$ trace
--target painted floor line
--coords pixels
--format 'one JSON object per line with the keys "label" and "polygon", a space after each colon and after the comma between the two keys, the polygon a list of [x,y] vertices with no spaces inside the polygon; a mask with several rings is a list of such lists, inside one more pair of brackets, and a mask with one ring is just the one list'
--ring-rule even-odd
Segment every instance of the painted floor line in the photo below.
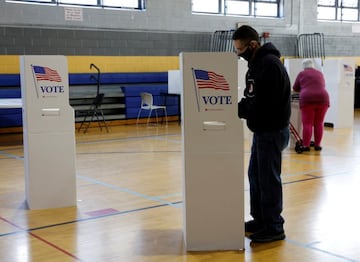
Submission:
{"label": "painted floor line", "polygon": [[116,186],[99,180],[83,176],[79,175],[76,177],[78,177],[89,182],[107,187],[108,188],[115,189],[115,190],[123,192],[128,193],[135,196],[141,197],[148,200],[154,201],[158,203],[167,205],[171,206],[173,205],[171,202],[165,201],[157,197],[155,197],[143,194],[126,188]]}
{"label": "painted floor line", "polygon": [[[126,214],[143,211],[156,208],[170,206],[167,204],[158,204],[160,205],[156,205],[150,206],[134,209],[115,212],[110,213],[97,216],[93,216],[85,218],[78,219],[70,221],[42,226],[34,228],[24,229],[5,219],[0,217],[0,220],[2,220],[13,226],[19,230],[1,234],[0,233],[0,237],[2,237],[21,233],[28,232],[56,227],[64,225],[72,224],[77,223],[94,220],[100,219],[108,217]],[[178,205],[182,203],[182,201],[177,201],[179,202],[172,202],[172,205]]]}
{"label": "painted floor line", "polygon": [[97,155],[114,154],[140,154],[157,153],[181,153],[181,151],[179,150],[171,150],[157,151],[151,150],[149,151],[120,151],[102,152],[87,152],[77,153],[77,155]]}
{"label": "painted floor line", "polygon": [[92,144],[103,143],[118,141],[135,140],[139,140],[152,138],[163,137],[172,136],[176,136],[180,134],[165,134],[163,135],[157,135],[139,136],[129,137],[113,139],[108,139],[92,141],[84,141],[76,142],[76,144]]}
{"label": "painted floor line", "polygon": [[35,234],[30,231],[24,229],[12,222],[2,217],[0,217],[0,221],[1,220],[10,225],[22,231],[22,232],[26,232],[31,236],[35,238],[49,246],[50,246],[68,256],[73,258],[77,261],[83,261],[75,255],[62,248],[47,240]]}
{"label": "painted floor line", "polygon": [[308,244],[304,244],[294,240],[286,239],[286,242],[305,248],[320,252],[337,258],[341,259],[345,261],[352,262],[358,262],[358,261],[351,258],[340,255],[323,249],[317,248],[313,245],[315,245],[319,243],[319,241],[312,243]]}
{"label": "painted floor line", "polygon": [[18,156],[13,154],[6,153],[5,151],[0,151],[0,155],[6,156],[6,157],[19,160],[23,160],[23,157],[22,156]]}

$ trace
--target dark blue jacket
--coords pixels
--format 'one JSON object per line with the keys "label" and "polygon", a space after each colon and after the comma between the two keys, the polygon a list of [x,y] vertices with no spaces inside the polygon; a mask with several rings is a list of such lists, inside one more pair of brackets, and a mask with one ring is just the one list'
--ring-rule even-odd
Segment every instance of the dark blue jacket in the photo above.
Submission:
{"label": "dark blue jacket", "polygon": [[239,117],[247,119],[247,125],[252,132],[269,132],[279,130],[288,126],[291,112],[291,99],[290,101],[291,88],[289,78],[286,70],[283,64],[280,60],[280,52],[276,49],[274,45],[270,43],[266,43],[257,50],[253,59],[249,62],[246,77],[246,87],[244,92],[244,96],[238,105],[238,111]]}

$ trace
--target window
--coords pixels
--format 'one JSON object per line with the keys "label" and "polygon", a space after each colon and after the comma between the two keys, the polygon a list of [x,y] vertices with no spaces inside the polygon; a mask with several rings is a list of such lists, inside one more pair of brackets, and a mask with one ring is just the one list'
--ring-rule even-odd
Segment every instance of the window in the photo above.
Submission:
{"label": "window", "polygon": [[349,21],[359,21],[359,0],[318,0],[318,19],[323,20],[328,20]]}
{"label": "window", "polygon": [[260,16],[267,17],[279,17],[281,16],[280,12],[283,1],[281,0],[192,0],[192,11],[196,13],[212,13],[230,15],[255,16],[254,17]]}
{"label": "window", "polygon": [[220,13],[220,1],[218,0],[212,1],[214,0],[208,0],[204,1],[198,0],[194,0],[192,4],[192,10],[193,12],[206,13]]}
{"label": "window", "polygon": [[9,2],[35,3],[42,4],[42,3],[58,5],[65,5],[88,6],[107,8],[105,7],[115,8],[138,9],[141,9],[139,10],[145,9],[145,0],[11,0],[7,1]]}
{"label": "window", "polygon": [[[103,0],[103,4],[104,6],[119,7],[125,7],[137,9],[143,9],[144,7],[144,3],[141,3],[144,1],[134,0]],[[140,7],[142,8],[139,8]]]}
{"label": "window", "polygon": [[60,4],[68,4],[85,5],[97,5],[97,0],[58,0],[57,2]]}
{"label": "window", "polygon": [[227,1],[226,2],[226,9],[228,14],[241,15],[249,15],[251,11],[251,6],[250,1],[243,1],[233,0],[229,0]]}
{"label": "window", "polygon": [[[26,1],[22,1],[24,2],[28,2],[43,3],[54,3],[54,1],[52,0],[30,0]],[[12,2],[14,2],[18,1],[16,0],[14,1]],[[10,0],[9,2],[11,2]]]}

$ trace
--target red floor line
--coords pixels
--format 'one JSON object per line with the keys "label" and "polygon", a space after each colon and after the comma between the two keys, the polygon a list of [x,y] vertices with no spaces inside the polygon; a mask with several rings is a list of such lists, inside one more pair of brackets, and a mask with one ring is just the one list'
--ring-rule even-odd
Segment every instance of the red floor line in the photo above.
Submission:
{"label": "red floor line", "polygon": [[1,220],[8,224],[17,228],[18,229],[26,232],[31,236],[52,247],[61,252],[77,260],[78,261],[83,261],[75,255],[69,252],[54,244],[39,236],[35,234],[24,229],[10,221],[0,216],[0,220]]}

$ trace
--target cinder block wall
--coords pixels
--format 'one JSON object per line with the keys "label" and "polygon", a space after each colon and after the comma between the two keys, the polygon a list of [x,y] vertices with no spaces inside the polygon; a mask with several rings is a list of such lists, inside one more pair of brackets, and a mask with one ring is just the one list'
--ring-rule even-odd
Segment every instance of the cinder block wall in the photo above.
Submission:
{"label": "cinder block wall", "polygon": [[208,33],[196,33],[186,32],[182,33],[158,32],[138,32],[120,31],[98,30],[62,29],[52,28],[54,29],[19,27],[8,27],[0,26],[0,54],[7,55],[48,55],[53,54],[86,56],[91,55],[104,56],[132,56],[136,55],[147,56],[162,56],[177,55],[183,51],[209,51],[210,37],[212,36]]}
{"label": "cinder block wall", "polygon": [[147,11],[110,10],[91,8],[83,8],[83,21],[66,21],[64,17],[64,7],[60,6],[35,5],[12,3],[0,1],[0,54],[7,55],[42,54],[126,56],[126,55],[151,56],[175,56],[184,51],[208,51],[212,32],[219,30],[227,30],[234,29],[238,23],[252,25],[261,33],[266,31],[270,33],[269,41],[273,42],[279,49],[283,56],[296,56],[296,38],[298,34],[318,32],[325,33],[325,47],[327,56],[358,56],[358,44],[360,37],[352,28],[358,25],[353,23],[325,22],[317,21],[316,0],[294,0],[284,1],[284,17],[280,19],[241,17],[216,15],[199,15],[191,13],[191,0],[175,1],[163,0],[147,1]]}

